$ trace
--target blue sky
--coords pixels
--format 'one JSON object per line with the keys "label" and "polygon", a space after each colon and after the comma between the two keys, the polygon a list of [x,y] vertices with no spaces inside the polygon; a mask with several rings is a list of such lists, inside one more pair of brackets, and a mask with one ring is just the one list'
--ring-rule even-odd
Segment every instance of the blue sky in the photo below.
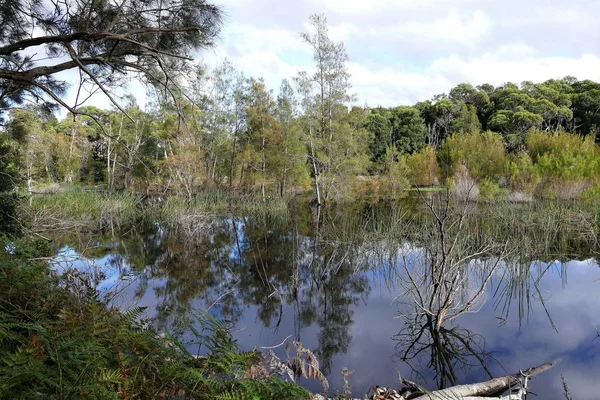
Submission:
{"label": "blue sky", "polygon": [[[390,106],[413,103],[447,91],[460,82],[501,84],[507,81],[519,83],[525,80],[539,81],[571,75],[581,79],[600,80],[600,31],[595,20],[600,13],[600,2],[592,0],[557,1],[553,0],[384,0],[214,0],[225,12],[225,23],[216,47],[197,55],[198,60],[213,66],[227,57],[237,69],[252,77],[264,77],[266,84],[276,92],[283,78],[293,78],[301,69],[311,69],[311,49],[300,40],[299,32],[309,30],[309,15],[323,12],[328,18],[331,38],[345,43],[350,59],[348,67],[358,104]],[[133,90],[143,104],[143,86],[132,84]],[[97,98],[92,101],[100,106],[108,105],[106,100]]]}

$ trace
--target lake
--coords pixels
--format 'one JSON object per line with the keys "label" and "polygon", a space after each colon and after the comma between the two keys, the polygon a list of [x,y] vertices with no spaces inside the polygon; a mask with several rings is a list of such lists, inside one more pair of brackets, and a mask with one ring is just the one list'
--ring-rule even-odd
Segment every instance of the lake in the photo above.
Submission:
{"label": "lake", "polygon": [[[286,215],[184,215],[171,224],[145,219],[136,225],[92,233],[73,233],[57,238],[61,248],[54,261],[57,268],[74,268],[90,273],[90,281],[111,305],[124,309],[142,305],[157,330],[178,330],[194,310],[207,310],[219,319],[231,321],[232,335],[242,349],[273,350],[283,360],[286,356],[284,341],[296,340],[315,352],[328,379],[331,393],[343,390],[342,368],[354,371],[349,380],[354,396],[362,397],[373,384],[399,388],[399,377],[411,378],[429,389],[489,379],[487,373],[498,377],[560,358],[559,365],[532,381],[529,388],[541,399],[563,399],[562,374],[575,400],[598,399],[600,390],[600,339],[596,340],[600,323],[600,269],[595,258],[598,248],[595,212],[572,204],[502,205],[450,205],[435,197],[424,199],[412,198],[397,204],[355,204],[324,209],[293,202]],[[299,382],[318,393],[320,383],[302,378]],[[178,333],[189,339],[186,329]],[[191,346],[189,351],[204,351]]]}

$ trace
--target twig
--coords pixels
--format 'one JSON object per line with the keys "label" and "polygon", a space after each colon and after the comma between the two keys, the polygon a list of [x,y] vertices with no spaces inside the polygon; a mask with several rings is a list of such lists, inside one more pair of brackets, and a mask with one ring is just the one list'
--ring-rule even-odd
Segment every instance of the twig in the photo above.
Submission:
{"label": "twig", "polygon": [[268,350],[273,349],[280,347],[285,344],[285,343],[288,339],[292,337],[292,335],[288,335],[280,344],[273,346],[269,346],[267,347],[263,346],[259,346],[260,349]]}

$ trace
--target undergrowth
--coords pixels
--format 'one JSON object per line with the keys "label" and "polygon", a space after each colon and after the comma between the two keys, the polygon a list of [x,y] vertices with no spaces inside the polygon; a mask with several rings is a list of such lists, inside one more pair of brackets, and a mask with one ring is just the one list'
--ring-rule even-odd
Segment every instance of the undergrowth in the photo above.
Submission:
{"label": "undergrowth", "polygon": [[258,377],[254,372],[266,359],[259,351],[243,352],[238,350],[226,327],[210,315],[199,314],[204,333],[194,339],[207,348],[207,357],[195,357],[188,352],[185,345],[169,333],[158,335],[150,327],[149,322],[140,319],[142,308],[123,312],[109,308],[99,301],[97,293],[75,274],[65,274],[59,276],[51,271],[40,257],[50,255],[53,249],[46,242],[0,237],[0,398],[23,399],[275,399],[297,399],[308,398],[308,392],[294,383],[281,380],[273,374],[265,373]]}
{"label": "undergrowth", "polygon": [[288,218],[288,198],[274,197],[263,200],[254,194],[232,193],[226,191],[213,189],[202,192],[192,199],[174,196],[165,198],[157,197],[144,200],[139,196],[125,192],[115,192],[93,191],[81,189],[72,189],[66,191],[32,197],[29,205],[22,206],[22,214],[28,226],[36,233],[53,232],[69,232],[77,230],[126,228],[137,223],[142,219],[153,221],[159,220],[163,223],[174,227],[206,215],[239,213],[248,216],[263,216],[281,220]]}

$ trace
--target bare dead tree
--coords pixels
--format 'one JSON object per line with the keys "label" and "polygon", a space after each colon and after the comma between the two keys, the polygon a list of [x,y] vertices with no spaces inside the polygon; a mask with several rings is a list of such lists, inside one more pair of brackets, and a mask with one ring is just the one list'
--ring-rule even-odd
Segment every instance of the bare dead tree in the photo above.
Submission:
{"label": "bare dead tree", "polygon": [[402,293],[398,298],[404,310],[399,316],[403,323],[403,328],[396,337],[399,358],[413,367],[413,363],[421,360],[424,355],[429,355],[428,367],[434,371],[438,387],[442,388],[457,384],[458,379],[457,368],[465,369],[473,365],[478,365],[491,377],[487,364],[490,355],[485,352],[483,338],[456,325],[457,318],[466,313],[477,311],[484,303],[486,289],[502,262],[510,253],[507,243],[496,243],[491,240],[472,240],[469,234],[468,215],[471,204],[467,202],[457,203],[451,201],[449,191],[441,196],[423,200],[428,210],[427,221],[420,235],[421,249],[409,249],[402,254],[398,267]]}

